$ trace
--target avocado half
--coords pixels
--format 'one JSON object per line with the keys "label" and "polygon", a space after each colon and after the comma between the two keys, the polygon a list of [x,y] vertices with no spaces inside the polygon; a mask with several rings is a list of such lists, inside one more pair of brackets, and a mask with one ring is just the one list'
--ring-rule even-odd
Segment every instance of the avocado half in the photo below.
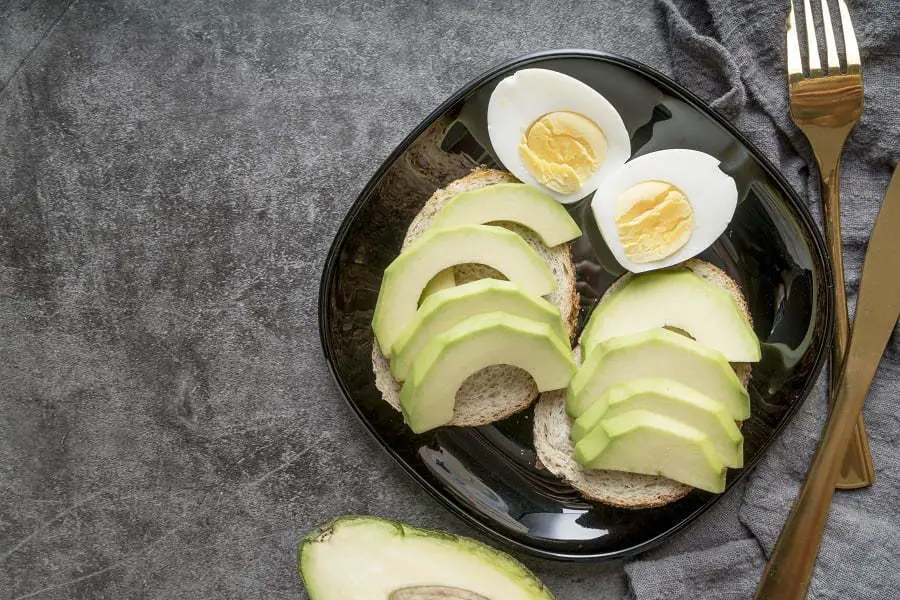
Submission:
{"label": "avocado half", "polygon": [[469,538],[418,528],[407,524],[367,516],[347,516],[339,518],[312,531],[299,545],[298,564],[300,575],[311,600],[523,600],[553,600],[552,594],[526,567],[508,555]]}

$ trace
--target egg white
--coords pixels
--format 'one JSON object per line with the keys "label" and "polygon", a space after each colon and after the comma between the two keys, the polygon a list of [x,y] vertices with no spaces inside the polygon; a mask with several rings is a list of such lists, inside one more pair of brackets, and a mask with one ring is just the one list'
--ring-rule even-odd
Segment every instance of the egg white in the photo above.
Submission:
{"label": "egg white", "polygon": [[[562,203],[573,203],[590,194],[612,173],[618,170],[630,157],[631,152],[629,135],[618,112],[600,93],[581,81],[558,72],[544,69],[523,69],[504,79],[497,85],[490,98],[487,115],[489,137],[496,155],[505,168],[520,180],[552,195]],[[540,117],[555,111],[567,111],[580,114],[590,119],[600,127],[607,141],[608,148],[605,160],[579,190],[571,194],[560,194],[540,184],[530,173],[520,157],[518,148],[527,129]]]}
{"label": "egg white", "polygon": [[[737,189],[734,180],[718,168],[719,160],[712,156],[699,151],[683,149],[671,149],[650,153],[629,161],[617,172],[607,179],[595,193],[591,206],[600,232],[615,258],[628,271],[638,273],[667,267],[684,261],[695,256],[707,248],[722,235],[732,218],[737,204]],[[616,202],[620,195],[634,185],[651,180],[667,182],[679,188],[693,207],[694,223],[690,238],[685,245],[673,254],[661,260],[643,263],[636,263],[628,258],[619,239],[616,223]]]}

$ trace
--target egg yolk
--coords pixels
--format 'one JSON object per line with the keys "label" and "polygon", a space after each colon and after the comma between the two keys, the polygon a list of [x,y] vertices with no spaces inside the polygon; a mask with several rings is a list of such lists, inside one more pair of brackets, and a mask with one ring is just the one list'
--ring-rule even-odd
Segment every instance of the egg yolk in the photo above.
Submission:
{"label": "egg yolk", "polygon": [[616,201],[616,223],[619,239],[627,257],[636,263],[645,263],[660,260],[670,256],[683,247],[691,236],[694,226],[694,213],[693,208],[685,194],[677,187],[669,183],[661,181],[646,181],[629,188]]}
{"label": "egg yolk", "polygon": [[532,123],[523,136],[519,146],[519,152],[525,166],[534,178],[541,184],[558,193],[569,194],[578,191],[589,177],[597,170],[604,160],[607,152],[607,140],[602,130],[595,122],[577,113],[565,111],[547,113]]}

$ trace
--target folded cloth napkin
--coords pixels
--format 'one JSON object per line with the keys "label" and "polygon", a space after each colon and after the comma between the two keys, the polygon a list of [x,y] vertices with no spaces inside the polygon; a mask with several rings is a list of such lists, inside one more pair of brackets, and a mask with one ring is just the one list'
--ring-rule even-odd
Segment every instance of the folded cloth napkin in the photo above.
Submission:
{"label": "folded cloth napkin", "polygon": [[[674,78],[709,101],[715,109],[727,117],[774,162],[819,218],[818,175],[807,140],[789,119],[784,53],[784,35],[788,1],[656,0],[661,24],[668,36]],[[751,597],[807,469],[825,418],[825,387],[823,377],[788,428],[746,483],[731,491],[719,504],[671,542],[625,566],[631,590],[637,600],[740,599]],[[900,430],[900,337],[895,330],[864,409],[877,476],[876,484],[865,490],[837,491],[808,597],[813,599],[900,599],[900,459],[896,452]],[[842,213],[846,276],[850,304],[854,303],[867,240],[893,168],[897,164],[900,127],[900,25],[892,2],[850,2],[865,75],[865,107],[862,119],[845,147],[842,177]]]}

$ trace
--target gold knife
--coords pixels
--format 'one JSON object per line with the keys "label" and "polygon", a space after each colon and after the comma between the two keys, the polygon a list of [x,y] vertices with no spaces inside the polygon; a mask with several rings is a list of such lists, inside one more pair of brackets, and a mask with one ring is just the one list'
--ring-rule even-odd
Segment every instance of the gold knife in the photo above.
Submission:
{"label": "gold knife", "polygon": [[900,314],[900,285],[896,282],[900,271],[900,187],[900,167],[895,169],[868,244],[861,279],[855,319],[832,410],[806,478],[778,539],[755,595],[755,600],[800,600],[804,598],[814,568],[843,456],[880,361]]}

